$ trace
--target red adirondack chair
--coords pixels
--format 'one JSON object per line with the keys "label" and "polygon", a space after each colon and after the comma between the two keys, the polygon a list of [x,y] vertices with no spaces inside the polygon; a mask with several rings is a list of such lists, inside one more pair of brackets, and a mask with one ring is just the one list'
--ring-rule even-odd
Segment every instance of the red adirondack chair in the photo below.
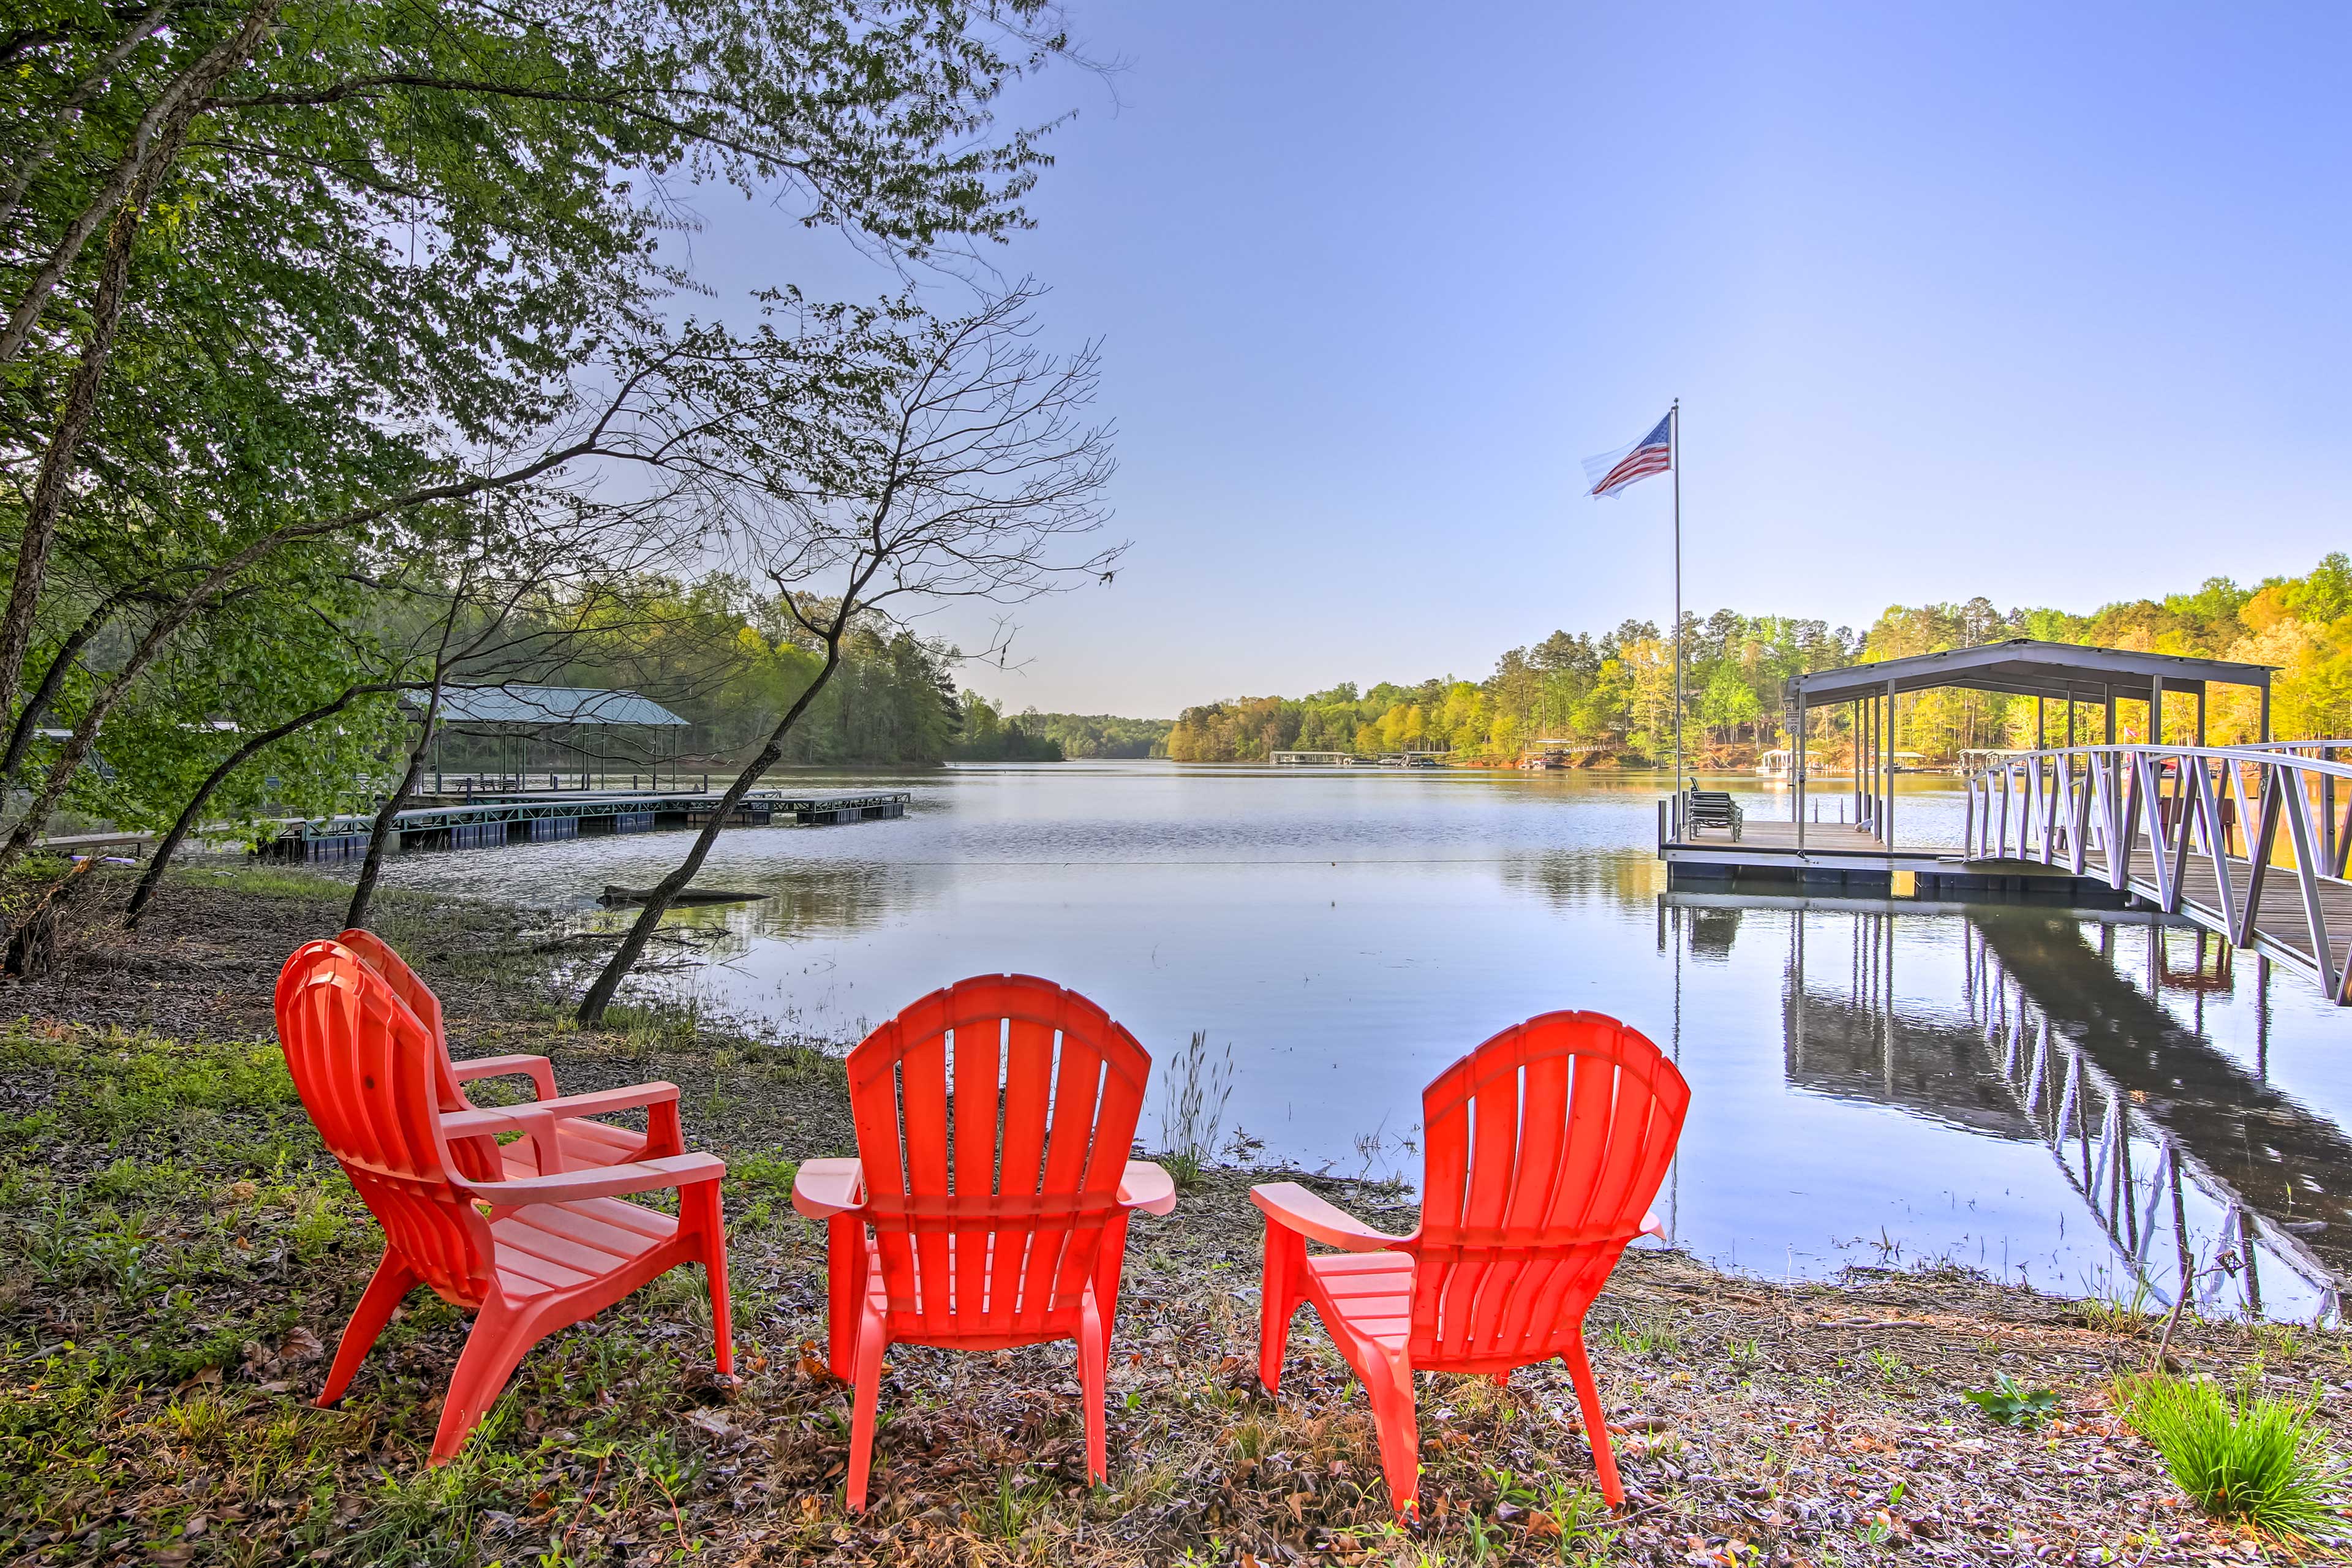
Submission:
{"label": "red adirondack chair", "polygon": [[865,1508],[882,1355],[893,1342],[985,1351],[1075,1338],[1091,1479],[1104,1479],[1107,1358],[1129,1210],[1171,1211],[1174,1184],[1158,1165],[1128,1159],[1150,1064],[1136,1039],[1089,1000],[1040,978],[1006,974],[969,979],[922,998],[864,1039],[846,1062],[860,1160],[808,1160],[798,1168],[793,1202],[802,1215],[829,1221],[830,1346],[834,1370],[855,1386],[846,1502],[853,1512]]}
{"label": "red adirondack chair", "polygon": [[[365,929],[351,928],[335,938],[384,980],[430,1032],[437,1052],[436,1100],[444,1113],[475,1110],[462,1085],[505,1076],[528,1076],[541,1102],[559,1098],[551,1064],[543,1055],[509,1054],[457,1061],[449,1056],[442,1007],[434,993],[387,942]],[[556,1137],[565,1171],[674,1155],[683,1151],[674,1099],[648,1106],[648,1126],[645,1132],[590,1118],[566,1117],[556,1123]],[[496,1179],[501,1172],[523,1177],[541,1173],[535,1140],[521,1140],[500,1147],[493,1137],[486,1135],[452,1140],[451,1155],[460,1173],[476,1180]]]}
{"label": "red adirondack chair", "polygon": [[[441,1111],[442,1055],[432,1034],[384,980],[342,943],[320,940],[297,950],[282,971],[275,997],[280,1040],[299,1094],[326,1144],[385,1231],[386,1249],[343,1334],[318,1404],[335,1404],[399,1302],[419,1283],[477,1316],[446,1398],[431,1456],[436,1465],[453,1458],[532,1344],[556,1330],[595,1313],[673,1267],[699,1260],[707,1270],[720,1373],[731,1373],[732,1358],[719,1183],[725,1165],[710,1154],[678,1154],[566,1171],[557,1131],[563,1121],[667,1102],[675,1115],[676,1086],[660,1083],[513,1107]],[[540,1174],[467,1177],[454,1167],[452,1143],[510,1130],[536,1143]],[[629,1193],[677,1189],[677,1217],[621,1200]]]}
{"label": "red adirondack chair", "polygon": [[[1448,1068],[1425,1089],[1423,1223],[1407,1237],[1382,1235],[1296,1183],[1257,1186],[1251,1194],[1266,1217],[1260,1374],[1268,1390],[1277,1389],[1293,1312],[1307,1300],[1370,1395],[1386,1479],[1400,1517],[1418,1510],[1418,1441],[1412,1375],[1420,1370],[1477,1373],[1507,1384],[1511,1370],[1559,1355],[1570,1366],[1606,1500],[1617,1507],[1623,1495],[1581,1333],[1583,1319],[1630,1240],[1660,1228],[1645,1210],[1659,1188],[1675,1148],[1690,1093],[1678,1070],[1648,1038],[1614,1019],[1584,1011],[1544,1015],[1501,1032]],[[1308,1240],[1343,1249],[1339,1255],[1308,1255]]]}

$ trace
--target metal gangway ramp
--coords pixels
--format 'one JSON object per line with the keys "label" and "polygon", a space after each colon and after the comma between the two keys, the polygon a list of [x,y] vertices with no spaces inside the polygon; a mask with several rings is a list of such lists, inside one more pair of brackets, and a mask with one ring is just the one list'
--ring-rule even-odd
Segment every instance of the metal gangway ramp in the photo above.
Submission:
{"label": "metal gangway ramp", "polygon": [[2338,1005],[2352,1005],[2352,885],[2347,882],[2347,858],[2352,852],[2352,740],[2319,740],[2225,746],[2108,744],[2038,750],[2004,760],[1969,777],[1966,852],[1969,863],[2026,862],[2103,882],[2308,975]]}

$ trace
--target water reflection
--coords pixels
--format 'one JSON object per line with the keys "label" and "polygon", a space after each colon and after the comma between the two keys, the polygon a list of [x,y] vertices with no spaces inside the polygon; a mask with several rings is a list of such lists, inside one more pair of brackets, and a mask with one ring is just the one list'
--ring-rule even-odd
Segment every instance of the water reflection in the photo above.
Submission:
{"label": "water reflection", "polygon": [[[2267,1265],[2329,1300],[2352,1256],[2352,1142],[2338,1122],[2297,1101],[2266,1079],[2273,965],[2256,954],[2252,986],[2258,1054],[2252,1070],[2214,1047],[2204,1031],[2207,999],[2235,993],[2233,960],[2219,938],[2148,921],[2136,931],[2143,981],[2130,979],[2116,925],[2100,926],[2095,954],[2083,921],[2021,910],[1976,921],[1978,989],[2012,1081],[2040,1057],[2049,1136],[2086,1198],[2138,1259],[2162,1255],[2168,1207],[2173,1261],[2151,1269],[2188,1279],[2209,1300],[2228,1289],[2259,1310]],[[2209,1238],[2189,1224],[2185,1187],[2221,1216]],[[2168,989],[2189,998],[2188,1018],[2162,1000]],[[2135,1149],[2146,1150],[2146,1182],[2134,1176]]]}
{"label": "water reflection", "polygon": [[[2292,1318],[2336,1313],[2338,1282],[2352,1261],[2352,1141],[2341,1124],[2267,1079],[2273,968],[2257,955],[2244,997],[2236,956],[2222,941],[2186,923],[2143,912],[2065,910],[1997,902],[1949,905],[1673,892],[1660,898],[1691,958],[1728,959],[1743,917],[1785,911],[1788,949],[1782,1029],[1787,1083],[1806,1092],[1885,1107],[1987,1139],[2038,1144],[2105,1246],[2106,1258],[2089,1260],[2079,1287],[2168,1304],[2184,1289],[2200,1303]],[[1929,942],[1927,984],[1906,987],[1896,973],[1898,951],[1938,921],[1958,929],[1961,968],[1958,1010]],[[2249,1067],[2208,1035],[2208,1002],[2252,1013],[2255,1058]]]}
{"label": "water reflection", "polygon": [[[1982,1036],[1974,1026],[1940,1016],[1926,1016],[1901,1006],[1894,972],[1895,925],[1902,917],[1890,912],[1856,911],[1845,919],[1790,921],[1791,952],[1783,1017],[1785,1070],[1790,1084],[1813,1092],[1892,1106],[1970,1131],[2012,1140],[2031,1137],[2031,1126],[2005,1087],[1988,1073]],[[1709,910],[1701,917],[1719,920],[1731,911]],[[1839,941],[1838,924],[1849,928]]]}

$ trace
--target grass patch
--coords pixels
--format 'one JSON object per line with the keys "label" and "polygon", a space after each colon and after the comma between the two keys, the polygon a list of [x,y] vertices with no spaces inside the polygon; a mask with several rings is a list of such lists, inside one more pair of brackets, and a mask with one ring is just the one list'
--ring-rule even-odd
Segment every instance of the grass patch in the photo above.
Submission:
{"label": "grass patch", "polygon": [[1161,1139],[1165,1148],[1160,1160],[1180,1191],[1193,1190],[1214,1153],[1233,1089],[1234,1066],[1230,1042],[1221,1056],[1211,1053],[1205,1030],[1195,1030],[1184,1052],[1169,1064],[1162,1079]]}
{"label": "grass patch", "polygon": [[2199,1507],[2214,1518],[2246,1522],[2273,1536],[2297,1542],[2346,1536],[2346,1521],[2338,1508],[2344,1496],[2343,1468],[2326,1454],[2311,1424],[2313,1405],[2242,1391],[2231,1396],[2210,1379],[2176,1377],[2158,1373],[2120,1380],[2115,1388],[2116,1405],[2132,1428],[2159,1450],[2174,1480]]}

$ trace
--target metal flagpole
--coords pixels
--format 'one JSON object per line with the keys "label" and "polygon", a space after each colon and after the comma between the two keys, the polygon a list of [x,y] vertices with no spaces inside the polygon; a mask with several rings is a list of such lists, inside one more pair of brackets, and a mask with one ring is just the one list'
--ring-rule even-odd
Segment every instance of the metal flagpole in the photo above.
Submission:
{"label": "metal flagpole", "polygon": [[1670,405],[1670,433],[1669,452],[1674,487],[1674,558],[1675,629],[1674,720],[1675,793],[1678,802],[1683,792],[1684,761],[1683,744],[1684,653],[1679,492],[1680,487],[1679,398]]}

